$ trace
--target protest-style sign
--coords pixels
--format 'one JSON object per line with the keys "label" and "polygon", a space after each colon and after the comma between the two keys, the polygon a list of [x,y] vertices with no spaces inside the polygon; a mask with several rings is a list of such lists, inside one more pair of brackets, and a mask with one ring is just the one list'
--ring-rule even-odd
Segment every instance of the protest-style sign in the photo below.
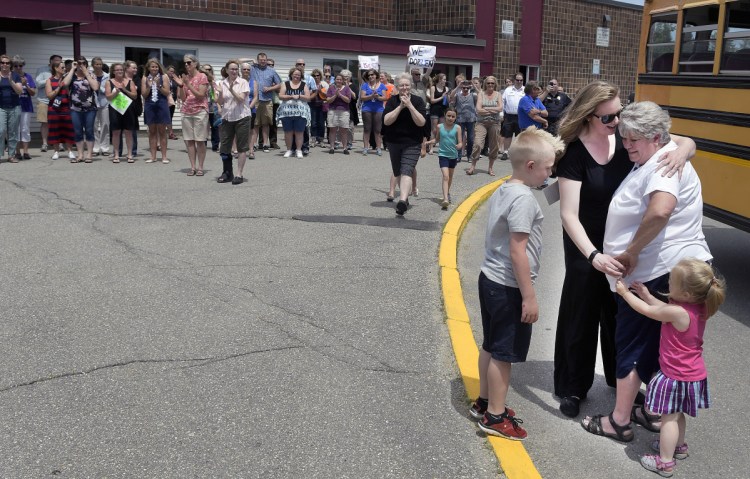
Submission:
{"label": "protest-style sign", "polygon": [[362,56],[358,56],[359,68],[361,70],[368,70],[373,69],[379,71],[380,69],[379,60],[379,56]]}
{"label": "protest-style sign", "polygon": [[431,68],[434,66],[436,55],[436,47],[427,45],[409,45],[408,64],[411,67]]}
{"label": "protest-style sign", "polygon": [[124,115],[126,111],[133,101],[132,99],[125,95],[121,92],[117,92],[119,93],[109,102],[112,106],[117,112]]}

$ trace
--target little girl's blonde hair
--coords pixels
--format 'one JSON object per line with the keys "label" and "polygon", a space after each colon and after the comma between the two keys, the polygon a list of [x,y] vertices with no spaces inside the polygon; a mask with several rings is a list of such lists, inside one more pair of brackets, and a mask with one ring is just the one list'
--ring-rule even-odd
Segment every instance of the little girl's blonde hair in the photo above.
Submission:
{"label": "little girl's blonde hair", "polygon": [[694,258],[682,259],[672,270],[670,274],[682,290],[690,295],[694,303],[705,303],[706,319],[715,314],[725,299],[726,291],[726,285],[724,279],[717,274],[713,267],[704,261]]}

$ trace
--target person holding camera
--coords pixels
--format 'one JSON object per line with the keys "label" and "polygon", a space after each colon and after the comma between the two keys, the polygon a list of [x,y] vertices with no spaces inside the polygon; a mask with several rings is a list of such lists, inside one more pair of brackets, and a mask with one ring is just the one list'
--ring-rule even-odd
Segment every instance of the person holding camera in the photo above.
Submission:
{"label": "person holding camera", "polygon": [[561,118],[564,112],[571,103],[571,99],[563,91],[559,84],[558,80],[553,78],[549,82],[538,98],[546,108],[548,113],[547,120],[548,124],[547,131],[554,135],[557,135],[558,122]]}
{"label": "person holding camera", "polygon": [[74,141],[73,125],[71,117],[69,88],[76,69],[72,69],[66,73],[65,63],[61,60],[54,60],[50,68],[52,76],[45,81],[45,93],[49,101],[47,117],[49,127],[48,142],[54,151],[52,159],[56,161],[59,157],[57,144],[65,144],[69,159],[78,161],[72,150],[72,145]]}

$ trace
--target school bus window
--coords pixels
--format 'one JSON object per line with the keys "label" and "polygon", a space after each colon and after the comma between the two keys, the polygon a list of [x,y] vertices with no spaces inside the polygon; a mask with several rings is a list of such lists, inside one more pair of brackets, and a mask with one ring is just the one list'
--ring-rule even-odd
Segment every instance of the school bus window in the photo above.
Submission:
{"label": "school bus window", "polygon": [[725,31],[725,36],[722,54],[722,62],[721,69],[722,73],[741,72],[747,73],[750,69],[750,4],[743,2],[726,3],[727,12],[726,13],[727,23]]}
{"label": "school bus window", "polygon": [[690,73],[713,73],[714,54],[716,49],[717,25],[719,9],[719,5],[713,5],[702,7],[684,9],[684,21],[679,63],[681,72]]}
{"label": "school bus window", "polygon": [[647,47],[647,71],[652,72],[666,72],[671,73],[676,40],[677,22],[677,14],[667,14],[665,15],[656,15],[652,17]]}

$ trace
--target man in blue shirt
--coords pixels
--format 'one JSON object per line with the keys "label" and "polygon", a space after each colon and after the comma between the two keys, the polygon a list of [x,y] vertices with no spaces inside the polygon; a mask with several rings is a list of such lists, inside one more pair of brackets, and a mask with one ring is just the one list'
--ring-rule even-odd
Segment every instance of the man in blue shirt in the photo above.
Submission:
{"label": "man in blue shirt", "polygon": [[519,101],[518,108],[518,120],[519,128],[523,130],[531,126],[535,126],[540,129],[546,129],[548,125],[546,118],[548,113],[544,105],[538,98],[542,90],[536,81],[529,81],[526,85],[524,89],[525,96]]}
{"label": "man in blue shirt", "polygon": [[253,65],[252,69],[251,76],[258,86],[258,102],[256,110],[256,125],[259,125],[261,132],[259,141],[262,146],[264,152],[270,151],[269,127],[274,123],[273,108],[273,93],[281,89],[281,79],[274,69],[267,64],[268,60],[267,55],[261,52],[257,56],[257,63]]}

